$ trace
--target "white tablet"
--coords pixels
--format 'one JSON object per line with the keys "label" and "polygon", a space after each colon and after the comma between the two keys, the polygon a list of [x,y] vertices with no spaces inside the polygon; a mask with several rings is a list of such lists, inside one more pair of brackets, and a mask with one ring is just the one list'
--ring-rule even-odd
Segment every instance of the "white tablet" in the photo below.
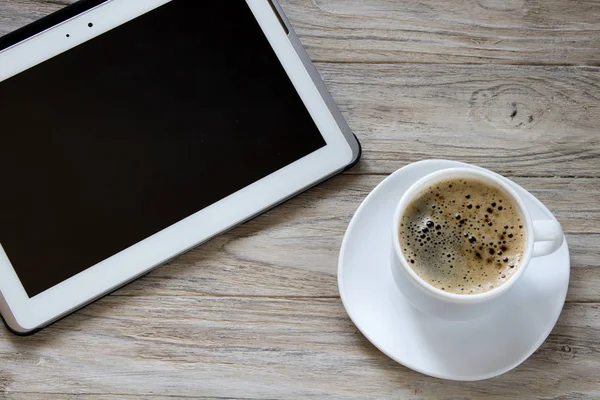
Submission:
{"label": "white tablet", "polygon": [[361,150],[277,4],[267,0],[227,1],[167,0],[86,0],[0,39],[0,311],[9,328],[16,333],[31,333],[144,274],[168,260],[356,163]]}

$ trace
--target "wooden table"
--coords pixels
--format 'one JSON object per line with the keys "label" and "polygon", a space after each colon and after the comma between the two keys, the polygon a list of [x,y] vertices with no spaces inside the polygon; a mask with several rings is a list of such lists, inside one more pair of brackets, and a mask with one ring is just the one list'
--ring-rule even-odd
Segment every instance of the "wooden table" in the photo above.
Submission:
{"label": "wooden table", "polygon": [[[280,398],[409,399],[451,398],[572,399],[600,399],[600,3],[596,0],[406,0],[285,0],[281,3],[366,152],[359,166],[262,216],[202,246],[123,289],[34,336],[20,339],[0,328],[0,397],[4,399],[168,399],[201,398],[268,399]],[[564,226],[572,254],[572,276],[566,307],[550,338],[529,360],[512,372],[488,381],[471,383],[448,382],[427,377],[396,364],[374,348],[354,327],[340,302],[336,281],[337,256],[346,226],[362,199],[387,175],[410,162],[430,158],[445,158],[475,163],[508,176],[532,192],[554,212]],[[0,0],[0,35],[69,4],[72,0]]]}

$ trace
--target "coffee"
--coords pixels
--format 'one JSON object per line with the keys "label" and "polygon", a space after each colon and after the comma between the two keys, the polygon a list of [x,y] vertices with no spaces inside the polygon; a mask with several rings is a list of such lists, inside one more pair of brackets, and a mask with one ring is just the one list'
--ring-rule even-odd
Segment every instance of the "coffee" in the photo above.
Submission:
{"label": "coffee", "polygon": [[446,180],[432,186],[418,194],[404,211],[400,221],[400,245],[404,255],[412,269],[424,280],[435,287],[448,292],[459,294],[470,294],[483,293],[501,285],[509,279],[519,267],[526,245],[524,219],[517,204],[502,190],[477,179],[468,178]]}

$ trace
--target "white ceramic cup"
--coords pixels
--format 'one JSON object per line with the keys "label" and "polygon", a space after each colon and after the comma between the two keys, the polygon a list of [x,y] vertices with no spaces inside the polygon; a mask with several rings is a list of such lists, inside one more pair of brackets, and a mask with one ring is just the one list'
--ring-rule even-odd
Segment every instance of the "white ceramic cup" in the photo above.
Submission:
{"label": "white ceramic cup", "polygon": [[[502,178],[485,170],[466,168],[451,168],[432,173],[420,179],[407,190],[400,200],[394,213],[391,261],[392,274],[399,289],[411,304],[420,311],[448,320],[467,320],[477,318],[493,312],[493,308],[503,301],[517,280],[522,277],[532,257],[541,257],[551,254],[560,248],[564,240],[563,232],[560,224],[554,220],[533,220],[520,197]],[[426,189],[442,181],[458,178],[476,179],[500,190],[510,198],[519,209],[524,221],[526,243],[522,260],[508,280],[501,285],[487,292],[474,294],[455,294],[438,289],[421,278],[411,267],[401,249],[399,238],[400,221],[409,204]]]}

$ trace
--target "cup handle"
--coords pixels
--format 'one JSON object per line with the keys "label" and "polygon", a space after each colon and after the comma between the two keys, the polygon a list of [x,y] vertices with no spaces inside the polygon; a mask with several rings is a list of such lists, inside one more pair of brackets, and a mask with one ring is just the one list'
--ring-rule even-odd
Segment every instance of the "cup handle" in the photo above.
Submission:
{"label": "cup handle", "polygon": [[540,257],[548,255],[555,252],[561,247],[564,240],[564,236],[562,228],[559,222],[555,220],[538,220],[533,222],[533,229],[534,247],[532,257]]}

